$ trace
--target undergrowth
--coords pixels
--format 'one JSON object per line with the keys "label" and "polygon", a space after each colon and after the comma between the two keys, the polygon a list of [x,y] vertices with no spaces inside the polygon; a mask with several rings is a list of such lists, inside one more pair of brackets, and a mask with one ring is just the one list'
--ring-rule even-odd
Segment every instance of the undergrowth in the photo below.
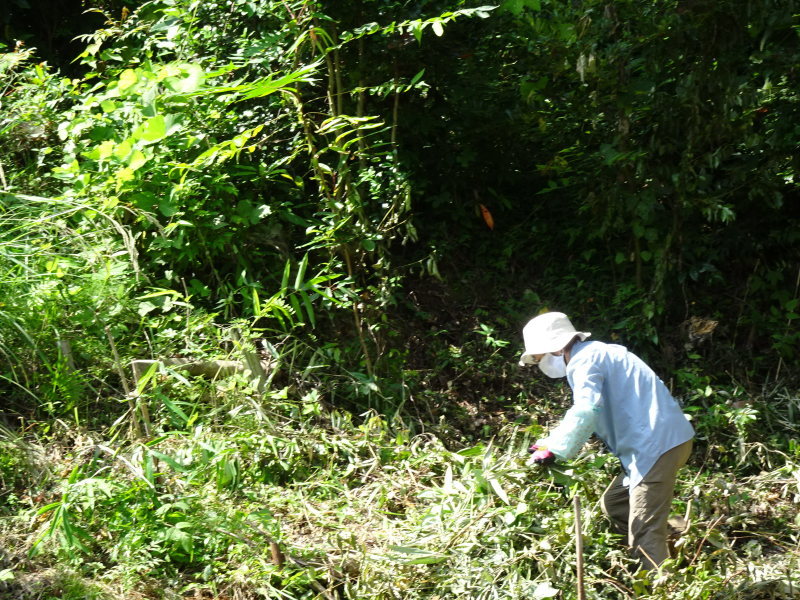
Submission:
{"label": "undergrowth", "polygon": [[[243,382],[218,382],[216,406],[175,428],[173,420],[161,419],[151,441],[124,442],[104,431],[51,430],[47,438],[2,431],[2,500],[0,584],[4,598],[236,598],[575,598],[577,586],[573,496],[580,498],[587,598],[788,598],[798,595],[800,561],[797,504],[800,499],[800,447],[794,442],[772,447],[742,437],[731,455],[714,451],[717,439],[704,434],[703,419],[721,418],[716,413],[694,412],[700,434],[694,456],[682,473],[674,509],[690,515],[690,529],[675,544],[675,557],[662,577],[638,575],[618,536],[609,533],[597,501],[619,464],[592,442],[575,462],[547,470],[530,464],[526,449],[540,429],[533,409],[527,422],[510,422],[473,444],[458,443],[414,423],[369,412],[357,416],[326,404],[317,393],[295,396],[286,390],[259,397]],[[774,415],[766,421],[793,427],[788,417],[798,408],[798,397],[780,389],[750,408]]]}

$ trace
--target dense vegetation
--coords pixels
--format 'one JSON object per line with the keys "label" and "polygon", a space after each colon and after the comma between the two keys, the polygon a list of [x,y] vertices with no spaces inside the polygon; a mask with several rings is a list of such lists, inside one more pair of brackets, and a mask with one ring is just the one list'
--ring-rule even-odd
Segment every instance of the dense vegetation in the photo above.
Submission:
{"label": "dense vegetation", "polygon": [[[0,598],[576,598],[573,495],[582,501],[587,598],[791,598],[800,595],[800,445],[797,441],[800,275],[798,7],[791,1],[683,0],[567,3],[554,0],[505,0],[499,6],[453,1],[181,0],[94,3],[86,19],[45,17],[41,38],[19,0],[5,18],[0,70],[0,411]],[[640,576],[601,516],[596,500],[619,466],[594,442],[573,463],[544,471],[527,463],[526,446],[569,405],[568,388],[518,367],[521,325],[545,309],[560,309],[600,339],[622,342],[654,365],[692,416],[699,437],[677,493],[675,510],[690,513],[690,528],[676,543],[671,575],[649,582]],[[63,56],[75,38],[81,56]]]}

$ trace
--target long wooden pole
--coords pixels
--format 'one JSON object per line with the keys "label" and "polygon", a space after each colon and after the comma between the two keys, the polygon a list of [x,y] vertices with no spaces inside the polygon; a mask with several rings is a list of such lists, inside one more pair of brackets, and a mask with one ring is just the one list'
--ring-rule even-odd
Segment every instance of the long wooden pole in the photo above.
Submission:
{"label": "long wooden pole", "polygon": [[576,559],[577,581],[577,596],[578,600],[585,600],[584,577],[583,548],[583,543],[581,527],[580,502],[577,492],[574,497],[574,512],[575,524],[576,546]]}

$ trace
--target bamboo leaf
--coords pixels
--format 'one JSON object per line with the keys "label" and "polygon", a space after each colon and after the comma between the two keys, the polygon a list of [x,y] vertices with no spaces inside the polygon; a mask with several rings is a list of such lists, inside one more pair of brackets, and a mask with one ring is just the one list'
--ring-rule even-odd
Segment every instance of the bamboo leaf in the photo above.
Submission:
{"label": "bamboo leaf", "polygon": [[286,265],[285,263],[284,271],[281,284],[281,293],[285,293],[288,287],[289,278],[291,269],[291,263],[287,260]]}
{"label": "bamboo leaf", "polygon": [[446,555],[431,552],[423,549],[413,547],[391,546],[388,548],[394,552],[408,556],[410,558],[401,561],[405,564],[413,565],[430,564],[439,564],[447,559]]}
{"label": "bamboo leaf", "polygon": [[504,503],[508,505],[510,504],[510,500],[507,494],[500,484],[495,478],[492,477],[487,479],[491,486],[494,491],[497,495]]}
{"label": "bamboo leaf", "polygon": [[275,79],[270,76],[249,86],[250,89],[242,95],[241,100],[246,100],[264,97],[283,90],[294,91],[294,88],[290,86],[297,83],[313,83],[315,79],[311,76],[316,72],[319,63],[314,63],[294,72]]}
{"label": "bamboo leaf", "polygon": [[59,507],[62,503],[61,501],[57,501],[49,504],[37,510],[36,514],[41,515],[45,514]]}
{"label": "bamboo leaf", "polygon": [[450,493],[453,489],[453,475],[452,466],[448,465],[445,472],[444,482],[443,489],[444,491]]}
{"label": "bamboo leaf", "polygon": [[165,290],[160,290],[140,296],[136,297],[137,300],[141,300],[168,295],[176,299],[181,294],[174,290],[167,290],[163,289]]}
{"label": "bamboo leaf", "polygon": [[[150,449],[149,454],[163,461],[168,465],[174,470],[178,472],[187,472],[187,468],[179,463],[176,459],[158,451]],[[151,472],[152,470],[152,459],[151,462]]]}
{"label": "bamboo leaf", "polygon": [[142,376],[136,383],[136,391],[137,395],[141,395],[160,367],[158,362],[154,362],[153,364],[149,366],[147,370]]}
{"label": "bamboo leaf", "polygon": [[189,418],[180,407],[177,406],[167,395],[163,394],[157,394],[157,396],[164,404],[168,408],[172,414],[178,418],[184,426],[188,422]]}
{"label": "bamboo leaf", "polygon": [[305,291],[299,291],[307,315],[313,329],[316,325],[315,314],[312,303],[308,295]]}
{"label": "bamboo leaf", "polygon": [[308,264],[308,254],[305,254],[303,258],[300,263],[295,279],[294,285],[294,289],[299,290],[303,289],[303,281]]}
{"label": "bamboo leaf", "polygon": [[299,301],[296,295],[293,294],[289,296],[289,300],[295,316],[296,320],[302,320],[303,317]]}

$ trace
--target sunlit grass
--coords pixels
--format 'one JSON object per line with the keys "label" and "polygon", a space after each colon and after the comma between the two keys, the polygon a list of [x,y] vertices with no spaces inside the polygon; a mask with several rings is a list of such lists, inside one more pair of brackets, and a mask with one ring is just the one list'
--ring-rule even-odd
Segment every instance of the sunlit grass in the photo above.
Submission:
{"label": "sunlit grass", "polygon": [[[529,440],[523,430],[510,428],[478,445],[448,450],[434,434],[416,435],[374,414],[355,421],[344,413],[320,409],[315,419],[295,420],[298,403],[288,399],[270,406],[271,423],[256,426],[247,407],[230,406],[234,415],[221,430],[202,425],[166,435],[145,445],[126,443],[110,448],[100,432],[37,445],[37,457],[47,462],[49,475],[7,504],[2,534],[6,545],[16,549],[8,561],[7,586],[20,586],[30,578],[56,567],[74,582],[83,581],[96,597],[176,597],[197,593],[223,598],[301,597],[396,598],[576,598],[573,494],[581,497],[587,598],[787,598],[797,584],[798,545],[796,509],[800,460],[772,452],[773,469],[755,475],[709,470],[695,461],[683,471],[674,507],[681,512],[691,500],[690,528],[678,542],[668,575],[642,580],[618,537],[609,534],[597,501],[616,464],[590,445],[575,463],[547,471],[529,464],[525,449]],[[3,448],[6,463],[31,451],[7,443]],[[752,446],[752,456],[769,450]]]}

